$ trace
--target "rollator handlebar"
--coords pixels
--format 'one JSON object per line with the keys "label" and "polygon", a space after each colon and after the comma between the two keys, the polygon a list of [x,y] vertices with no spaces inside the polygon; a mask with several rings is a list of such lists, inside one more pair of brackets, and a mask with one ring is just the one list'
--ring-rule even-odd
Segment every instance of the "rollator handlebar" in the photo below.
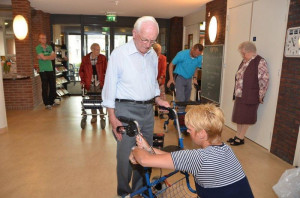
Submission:
{"label": "rollator handlebar", "polygon": [[168,114],[167,114],[169,118],[169,119],[174,120],[176,118],[176,114],[177,114],[175,110],[173,108],[169,107],[159,106],[158,108],[162,110],[164,110],[168,111]]}
{"label": "rollator handlebar", "polygon": [[199,101],[193,101],[181,102],[177,101],[179,102],[176,102],[176,106],[180,106],[195,105],[199,105],[202,103]]}
{"label": "rollator handlebar", "polygon": [[130,123],[135,121],[133,119],[121,116],[119,116],[118,119],[119,120],[124,123],[129,124]]}

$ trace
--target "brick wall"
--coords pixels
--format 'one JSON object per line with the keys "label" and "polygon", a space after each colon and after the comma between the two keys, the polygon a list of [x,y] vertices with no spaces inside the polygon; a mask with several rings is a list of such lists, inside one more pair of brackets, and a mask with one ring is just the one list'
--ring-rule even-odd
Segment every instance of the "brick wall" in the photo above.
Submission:
{"label": "brick wall", "polygon": [[[205,41],[205,45],[212,45],[225,44],[226,19],[227,5],[227,0],[215,0],[206,4],[206,16]],[[209,23],[211,19],[214,15],[215,16],[217,20],[217,34],[215,42],[213,43],[210,42],[208,32],[209,27]]]}
{"label": "brick wall", "polygon": [[171,61],[175,57],[178,52],[182,50],[183,32],[183,18],[181,17],[174,17],[170,19],[170,38],[169,55],[168,60]]}
{"label": "brick wall", "polygon": [[37,31],[43,31],[50,39],[50,15],[46,14],[41,11],[34,11],[30,6],[30,2],[27,0],[12,0],[12,7],[13,17],[19,14],[24,16],[27,21],[28,25],[28,33],[27,37],[23,40],[19,40],[15,37],[16,55],[17,69],[17,73],[24,76],[28,76],[31,78],[24,80],[4,80],[4,90],[6,109],[33,109],[42,102],[41,93],[41,84],[39,76],[34,76],[33,71],[33,67],[37,62],[36,58],[35,47],[38,43],[38,41],[36,37]]}
{"label": "brick wall", "polygon": [[[284,57],[283,60],[281,77],[280,84],[277,107],[274,127],[271,148],[271,152],[287,162],[291,164],[293,163],[297,141],[298,133],[300,122],[300,58],[288,58]],[[290,0],[290,5],[289,12],[287,29],[291,27],[296,27],[300,26],[300,0]]]}

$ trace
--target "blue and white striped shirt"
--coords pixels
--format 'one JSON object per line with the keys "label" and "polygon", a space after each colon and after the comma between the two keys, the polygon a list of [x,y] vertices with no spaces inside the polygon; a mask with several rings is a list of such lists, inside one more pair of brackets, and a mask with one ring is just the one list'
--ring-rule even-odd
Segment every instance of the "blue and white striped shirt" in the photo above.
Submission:
{"label": "blue and white striped shirt", "polygon": [[185,150],[170,153],[171,154],[175,169],[191,173],[194,177],[196,183],[202,187],[207,188],[212,188],[223,187],[232,184],[246,177],[241,166],[241,165],[234,154],[231,148],[227,145],[223,143],[222,145],[218,146],[209,146],[205,149]]}
{"label": "blue and white striped shirt", "polygon": [[115,98],[124,99],[140,101],[144,101],[149,100],[155,97],[160,95],[159,85],[156,79],[158,72],[158,62],[157,55],[153,49],[151,49],[144,55],[139,52],[136,47],[133,40],[115,49],[112,53],[108,62],[108,65],[106,73],[105,81],[102,93],[102,97],[103,101],[102,105],[109,108],[115,108]]}

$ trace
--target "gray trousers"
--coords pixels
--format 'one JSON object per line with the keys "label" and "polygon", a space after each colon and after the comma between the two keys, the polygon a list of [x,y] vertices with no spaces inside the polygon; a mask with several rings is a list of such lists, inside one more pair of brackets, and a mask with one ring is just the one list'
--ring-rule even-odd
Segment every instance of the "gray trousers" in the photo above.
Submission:
{"label": "gray trousers", "polygon": [[[178,74],[175,80],[176,98],[177,101],[182,102],[186,102],[190,100],[192,86],[192,78],[188,79],[186,79],[183,77],[179,75]],[[185,111],[185,107],[178,107],[178,111],[180,112],[184,112]]]}
{"label": "gray trousers", "polygon": [[[131,151],[131,148],[136,145],[135,137],[130,137],[123,133],[122,141],[117,141],[117,194],[120,196],[124,196],[133,192],[141,188],[144,184],[144,168],[139,165],[132,165],[129,160],[129,156]],[[121,116],[129,118],[136,120],[139,124],[142,133],[144,137],[151,146],[153,142],[154,119],[153,104],[138,104],[127,102],[116,102],[115,107],[115,113],[117,117]],[[129,185],[132,177],[132,189]]]}

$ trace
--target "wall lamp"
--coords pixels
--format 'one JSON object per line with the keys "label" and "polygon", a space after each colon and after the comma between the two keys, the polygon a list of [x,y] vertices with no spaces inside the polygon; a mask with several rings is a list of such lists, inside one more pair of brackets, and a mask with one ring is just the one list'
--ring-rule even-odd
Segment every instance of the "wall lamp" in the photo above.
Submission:
{"label": "wall lamp", "polygon": [[28,25],[26,19],[21,15],[16,15],[13,21],[13,30],[16,37],[20,40],[22,40],[26,38],[28,31]]}
{"label": "wall lamp", "polygon": [[210,21],[209,26],[209,31],[208,29],[209,33],[209,39],[212,44],[215,40],[217,35],[217,20],[215,16],[213,16]]}

